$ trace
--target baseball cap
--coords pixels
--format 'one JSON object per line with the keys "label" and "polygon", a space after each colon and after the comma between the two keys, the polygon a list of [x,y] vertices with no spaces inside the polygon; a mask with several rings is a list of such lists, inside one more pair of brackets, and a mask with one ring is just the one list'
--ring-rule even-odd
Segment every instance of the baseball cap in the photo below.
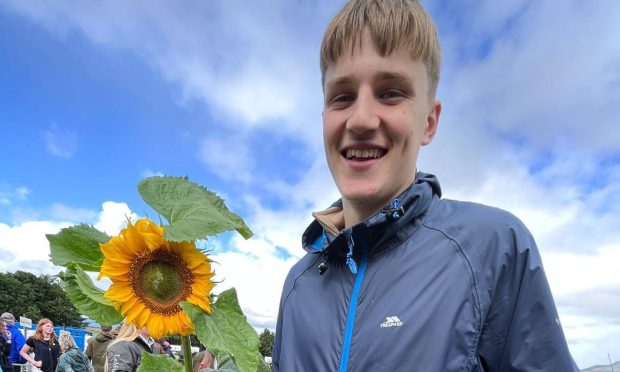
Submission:
{"label": "baseball cap", "polygon": [[1,313],[0,317],[5,320],[10,320],[14,321],[15,319],[14,315],[12,313],[6,312],[2,314]]}

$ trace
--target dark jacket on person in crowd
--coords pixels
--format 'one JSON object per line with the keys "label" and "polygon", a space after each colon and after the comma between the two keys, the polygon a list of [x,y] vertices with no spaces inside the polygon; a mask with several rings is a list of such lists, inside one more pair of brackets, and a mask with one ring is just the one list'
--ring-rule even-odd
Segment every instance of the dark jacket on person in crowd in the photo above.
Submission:
{"label": "dark jacket on person in crowd", "polygon": [[89,339],[87,343],[87,347],[85,353],[91,360],[94,368],[95,372],[104,372],[105,370],[106,353],[109,342],[113,340],[116,337],[110,333],[102,332],[96,336]]}
{"label": "dark jacket on person in crowd", "polygon": [[305,232],[301,241],[307,253],[290,271],[284,285],[279,311],[273,356],[273,371],[390,371],[578,371],[567,345],[535,242],[525,226],[514,216],[502,210],[472,203],[441,199],[441,190],[436,177],[419,172],[414,183],[385,208],[356,225],[344,228],[341,201],[334,204],[332,209],[314,215],[316,219]]}
{"label": "dark jacket on person in crowd", "polygon": [[26,344],[31,348],[35,355],[34,359],[38,361],[42,361],[42,366],[40,369],[44,372],[54,372],[58,363],[58,359],[60,354],[60,347],[57,341],[48,340],[48,341],[35,339],[34,337],[27,338]]}
{"label": "dark jacket on person in crowd", "polygon": [[80,350],[76,348],[69,348],[60,356],[58,361],[58,365],[55,372],[90,372],[94,371],[87,356]]}
{"label": "dark jacket on person in crowd", "polygon": [[107,372],[134,372],[139,366],[141,362],[141,356],[143,352],[153,353],[150,347],[141,337],[137,337],[134,341],[120,341],[108,346],[107,351],[107,356],[108,360],[107,365]]}
{"label": "dark jacket on person in crowd", "polygon": [[12,370],[12,364],[9,358],[10,351],[12,342],[8,342],[3,335],[0,335],[0,369],[4,371],[5,370],[11,372]]}

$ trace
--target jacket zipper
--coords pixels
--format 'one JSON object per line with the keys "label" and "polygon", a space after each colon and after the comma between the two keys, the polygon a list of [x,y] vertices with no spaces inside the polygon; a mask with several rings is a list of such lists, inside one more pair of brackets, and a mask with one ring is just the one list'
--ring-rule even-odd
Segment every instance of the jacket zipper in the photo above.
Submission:
{"label": "jacket zipper", "polygon": [[[355,314],[360,290],[364,277],[367,265],[367,256],[365,248],[364,246],[361,250],[361,256],[360,265],[356,272],[356,278],[351,297],[349,307],[342,351],[341,356],[339,372],[346,372],[348,363],[350,347],[353,333],[353,329],[355,321]],[[351,230],[343,230],[349,246],[349,250],[352,250],[353,239]]]}

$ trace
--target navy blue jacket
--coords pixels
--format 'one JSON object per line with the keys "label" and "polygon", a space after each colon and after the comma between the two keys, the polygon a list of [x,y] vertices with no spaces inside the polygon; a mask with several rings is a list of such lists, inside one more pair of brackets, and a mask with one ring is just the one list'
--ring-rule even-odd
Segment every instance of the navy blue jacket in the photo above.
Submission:
{"label": "navy blue jacket", "polygon": [[505,211],[476,204],[441,199],[440,185],[434,176],[418,172],[415,183],[386,208],[353,227],[343,228],[340,201],[310,225],[303,236],[303,245],[308,253],[292,268],[285,282],[280,305],[273,356],[274,371],[571,371],[578,370],[569,352],[535,242],[529,232],[517,218]]}

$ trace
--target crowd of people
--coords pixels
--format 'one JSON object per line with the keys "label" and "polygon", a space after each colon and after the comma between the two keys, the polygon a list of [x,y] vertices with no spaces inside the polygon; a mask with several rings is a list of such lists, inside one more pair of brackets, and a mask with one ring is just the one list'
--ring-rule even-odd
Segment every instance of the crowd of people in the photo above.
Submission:
{"label": "crowd of people", "polygon": [[[55,335],[53,322],[49,319],[45,318],[39,320],[34,334],[26,339],[24,335],[15,324],[15,318],[12,313],[6,312],[0,316],[0,372],[20,372],[23,365],[30,364],[32,371],[55,372],[135,372],[141,362],[142,353],[163,354],[181,361],[178,355],[173,352],[170,343],[164,340],[157,341],[152,338],[146,328],[138,328],[132,324],[124,324],[116,329],[109,327],[102,327],[99,334],[89,339],[84,352],[80,349],[70,332],[61,331],[59,336]],[[195,354],[192,360],[194,371],[198,371],[204,368],[216,368],[217,362],[213,354],[208,349]]]}

